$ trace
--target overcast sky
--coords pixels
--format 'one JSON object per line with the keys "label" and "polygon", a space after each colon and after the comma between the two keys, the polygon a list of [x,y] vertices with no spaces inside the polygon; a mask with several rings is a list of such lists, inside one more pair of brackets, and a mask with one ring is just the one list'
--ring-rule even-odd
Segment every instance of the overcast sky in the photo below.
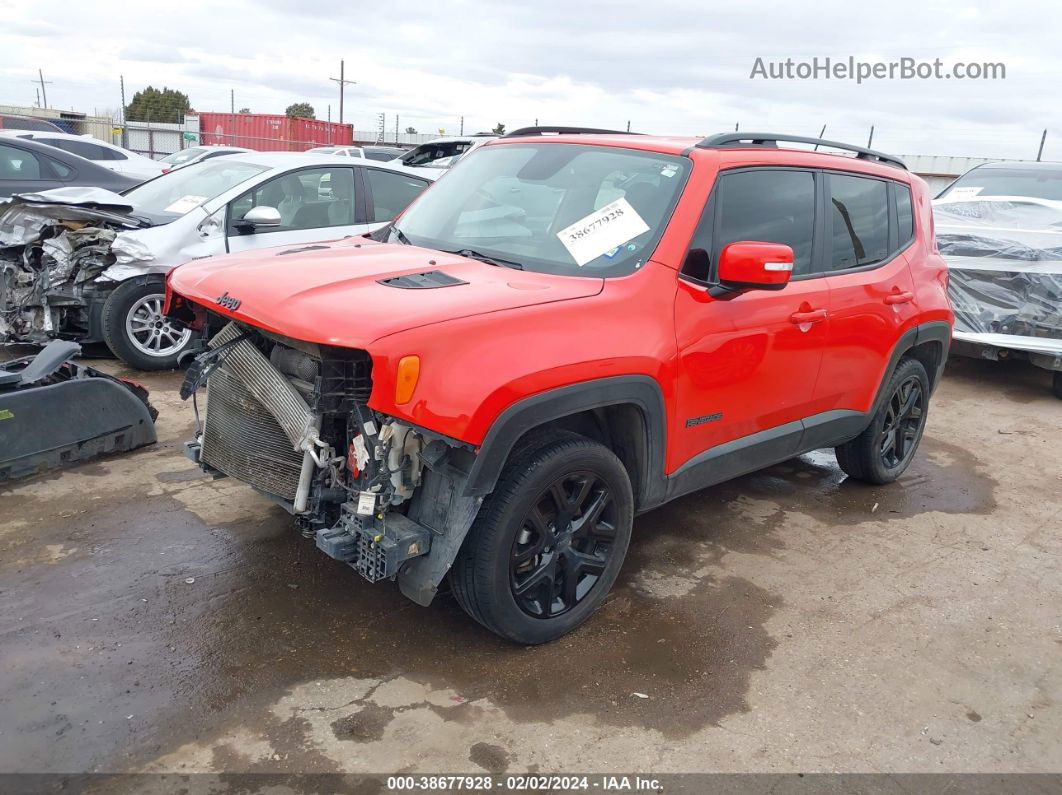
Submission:
{"label": "overcast sky", "polygon": [[[0,1],[0,104],[30,105],[37,99],[32,79],[42,67],[50,106],[89,111],[119,108],[119,75],[124,75],[127,97],[147,84],[181,89],[200,111],[228,111],[232,89],[237,107],[277,114],[294,101],[309,101],[320,117],[338,119],[338,87],[327,78],[338,76],[339,60],[345,58],[347,79],[346,119],[360,129],[375,129],[376,113],[386,113],[388,129],[411,126],[422,132],[457,133],[462,114],[465,132],[488,129],[500,121],[512,128],[533,123],[598,126],[668,134],[705,134],[735,128],[817,135],[825,123],[826,136],[865,145],[871,124],[875,126],[874,146],[897,153],[1035,158],[1041,130],[1049,129],[1044,159],[1062,160],[1062,52],[1062,5],[1056,0],[1024,3],[892,2],[883,4],[847,2],[764,4],[749,2],[588,2],[547,0],[454,2],[338,2],[331,0],[138,3],[113,1],[32,3]],[[814,57],[874,61],[914,59],[1005,63],[1006,80],[943,79],[866,81],[749,79],[756,59],[808,61]]]}

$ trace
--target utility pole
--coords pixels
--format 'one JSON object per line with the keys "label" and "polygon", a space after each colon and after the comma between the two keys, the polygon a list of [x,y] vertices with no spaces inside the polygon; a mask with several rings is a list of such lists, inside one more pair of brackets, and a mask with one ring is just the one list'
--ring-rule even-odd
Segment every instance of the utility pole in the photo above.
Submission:
{"label": "utility pole", "polygon": [[396,113],[395,120],[395,143],[397,147],[399,140],[399,114]]}
{"label": "utility pole", "polygon": [[630,133],[630,120],[628,120],[627,123],[626,128],[626,132]]}
{"label": "utility pole", "polygon": [[459,135],[463,136],[464,126],[464,118],[462,115],[460,118],[460,130]]}
{"label": "utility pole", "polygon": [[735,124],[735,128],[734,129],[736,133],[739,129],[739,123],[736,122]]}
{"label": "utility pole", "polygon": [[870,128],[870,131],[867,146],[868,150],[871,147],[873,139],[874,131],[874,127],[873,124]]}
{"label": "utility pole", "polygon": [[38,69],[39,79],[31,82],[38,83],[40,87],[39,92],[38,103],[39,105],[43,98],[43,104],[41,107],[47,108],[48,104],[45,85],[54,82],[52,81],[45,81],[43,78],[42,70]]}
{"label": "utility pole", "polygon": [[1046,137],[1047,129],[1045,128],[1042,135],[1037,156],[1037,162],[1041,161],[1041,159],[1045,143]]}
{"label": "utility pole", "polygon": [[235,113],[234,89],[230,89],[230,113],[234,115]]}
{"label": "utility pole", "polygon": [[356,81],[350,80],[346,80],[344,71],[345,65],[343,60],[340,61],[340,74],[339,78],[329,78],[330,80],[338,83],[340,92],[339,115],[339,123],[343,125],[344,115],[344,97],[345,85],[350,84],[356,84]]}
{"label": "utility pole", "polygon": [[127,149],[128,147],[128,139],[126,123],[126,105],[124,87],[124,76],[120,75],[121,110],[121,147]]}

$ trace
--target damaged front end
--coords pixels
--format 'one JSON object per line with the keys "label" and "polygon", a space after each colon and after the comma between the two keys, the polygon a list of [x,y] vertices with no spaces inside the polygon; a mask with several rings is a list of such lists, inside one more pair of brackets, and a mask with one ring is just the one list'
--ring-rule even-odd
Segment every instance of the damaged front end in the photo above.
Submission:
{"label": "damaged front end", "polygon": [[121,196],[96,188],[76,188],[15,197],[0,213],[0,342],[43,342],[53,338],[94,340],[93,320],[115,281],[104,278],[106,271],[122,261],[122,232],[151,225],[146,221],[129,216],[131,206],[123,202]]}
{"label": "damaged front end", "polygon": [[[397,579],[403,594],[423,605],[430,604],[477,512],[481,498],[465,496],[466,477],[474,454],[466,445],[374,411],[367,405],[372,387],[372,359],[365,351],[302,342],[231,322],[210,339],[207,350],[189,368],[180,396],[196,405],[196,438],[187,445],[189,456],[210,473],[235,477],[282,505],[325,553],[350,565],[370,581]],[[198,388],[206,386],[207,403],[202,418],[195,402]]]}

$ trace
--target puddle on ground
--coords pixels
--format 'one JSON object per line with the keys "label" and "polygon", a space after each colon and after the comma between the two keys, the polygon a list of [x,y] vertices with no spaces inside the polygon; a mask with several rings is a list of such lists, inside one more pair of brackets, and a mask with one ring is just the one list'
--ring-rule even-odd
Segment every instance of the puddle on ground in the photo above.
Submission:
{"label": "puddle on ground", "polygon": [[[695,512],[712,505],[740,506],[743,501],[758,500],[778,507],[767,521],[776,524],[783,520],[785,511],[804,513],[826,523],[854,524],[865,521],[884,521],[910,518],[919,514],[934,511],[957,514],[988,514],[994,510],[996,481],[984,473],[980,460],[964,448],[928,436],[923,439],[913,462],[896,483],[876,486],[851,480],[838,468],[833,450],[819,450],[758,472],[747,475],[677,501],[675,505]],[[734,539],[735,544],[756,543],[755,536],[749,543]]]}

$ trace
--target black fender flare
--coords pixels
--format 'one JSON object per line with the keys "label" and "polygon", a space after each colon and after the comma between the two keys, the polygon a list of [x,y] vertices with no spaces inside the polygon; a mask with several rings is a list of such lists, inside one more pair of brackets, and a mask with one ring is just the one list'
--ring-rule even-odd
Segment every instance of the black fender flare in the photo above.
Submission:
{"label": "black fender flare", "polygon": [[951,325],[944,321],[932,321],[914,327],[905,332],[894,347],[877,392],[874,403],[867,415],[872,418],[887,397],[885,389],[901,358],[913,348],[927,342],[939,342],[942,347],[941,358],[935,373],[929,373],[931,392],[935,390],[941,379],[951,343]]}
{"label": "black fender flare", "polygon": [[622,404],[633,404],[642,414],[645,436],[645,454],[639,481],[639,490],[635,495],[636,505],[641,509],[657,504],[663,499],[665,485],[666,409],[661,386],[654,378],[644,375],[628,375],[603,378],[552,389],[523,399],[505,409],[491,425],[470,470],[465,495],[470,496],[484,496],[492,491],[514,445],[528,431],[551,421],[587,410]]}

